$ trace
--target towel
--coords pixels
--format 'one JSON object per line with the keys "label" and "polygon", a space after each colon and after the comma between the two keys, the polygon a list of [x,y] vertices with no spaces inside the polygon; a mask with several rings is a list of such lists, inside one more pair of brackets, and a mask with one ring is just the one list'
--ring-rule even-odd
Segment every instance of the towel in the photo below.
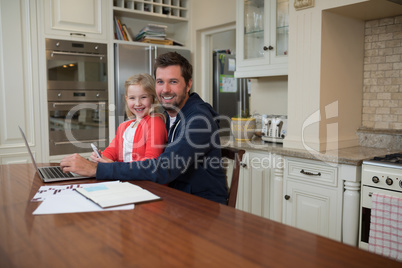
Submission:
{"label": "towel", "polygon": [[373,193],[372,197],[371,220],[369,238],[369,251],[385,256],[398,261],[402,261],[402,193],[400,198],[383,194]]}

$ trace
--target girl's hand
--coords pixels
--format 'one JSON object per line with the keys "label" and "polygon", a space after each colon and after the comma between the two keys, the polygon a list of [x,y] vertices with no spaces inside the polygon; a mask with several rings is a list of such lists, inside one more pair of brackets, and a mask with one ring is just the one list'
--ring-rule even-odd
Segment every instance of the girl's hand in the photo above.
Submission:
{"label": "girl's hand", "polygon": [[109,163],[113,163],[114,161],[111,160],[106,157],[102,156],[101,158],[98,157],[95,152],[92,152],[90,156],[90,161],[95,162]]}

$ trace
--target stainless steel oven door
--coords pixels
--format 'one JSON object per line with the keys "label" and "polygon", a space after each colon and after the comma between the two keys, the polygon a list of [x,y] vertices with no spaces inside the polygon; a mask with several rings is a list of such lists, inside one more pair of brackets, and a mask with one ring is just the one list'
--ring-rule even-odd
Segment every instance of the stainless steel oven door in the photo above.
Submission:
{"label": "stainless steel oven door", "polygon": [[48,102],[49,120],[49,141],[50,155],[61,155],[75,153],[91,152],[92,150],[90,143],[95,143],[100,148],[105,148],[108,144],[108,121],[107,102],[64,102]]}
{"label": "stainless steel oven door", "polygon": [[69,52],[65,52],[48,50],[46,51],[47,65],[47,76],[48,90],[67,90],[71,89],[76,90],[107,90],[107,56],[102,54],[79,53]]}

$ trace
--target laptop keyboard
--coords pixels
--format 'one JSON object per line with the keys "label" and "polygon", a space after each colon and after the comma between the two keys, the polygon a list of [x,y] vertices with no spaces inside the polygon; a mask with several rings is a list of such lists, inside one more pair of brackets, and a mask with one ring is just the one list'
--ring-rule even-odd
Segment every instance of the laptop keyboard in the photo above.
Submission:
{"label": "laptop keyboard", "polygon": [[41,169],[46,177],[50,179],[53,178],[71,178],[75,176],[73,174],[69,172],[67,173],[63,173],[60,168],[61,167],[55,166],[57,167],[47,167],[41,168]]}

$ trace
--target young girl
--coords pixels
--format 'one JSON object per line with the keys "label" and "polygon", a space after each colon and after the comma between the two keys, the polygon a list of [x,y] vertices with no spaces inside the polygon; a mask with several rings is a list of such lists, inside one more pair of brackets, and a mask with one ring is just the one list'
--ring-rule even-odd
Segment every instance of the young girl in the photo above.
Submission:
{"label": "young girl", "polygon": [[140,74],[129,77],[125,82],[126,115],[131,119],[120,124],[117,130],[116,135],[108,147],[102,153],[101,159],[94,153],[90,156],[91,160],[98,162],[127,162],[138,161],[150,158],[155,158],[163,152],[167,139],[167,135],[165,123],[161,116],[153,114],[153,105],[157,104],[157,98],[155,90],[155,81],[149,74]]}

